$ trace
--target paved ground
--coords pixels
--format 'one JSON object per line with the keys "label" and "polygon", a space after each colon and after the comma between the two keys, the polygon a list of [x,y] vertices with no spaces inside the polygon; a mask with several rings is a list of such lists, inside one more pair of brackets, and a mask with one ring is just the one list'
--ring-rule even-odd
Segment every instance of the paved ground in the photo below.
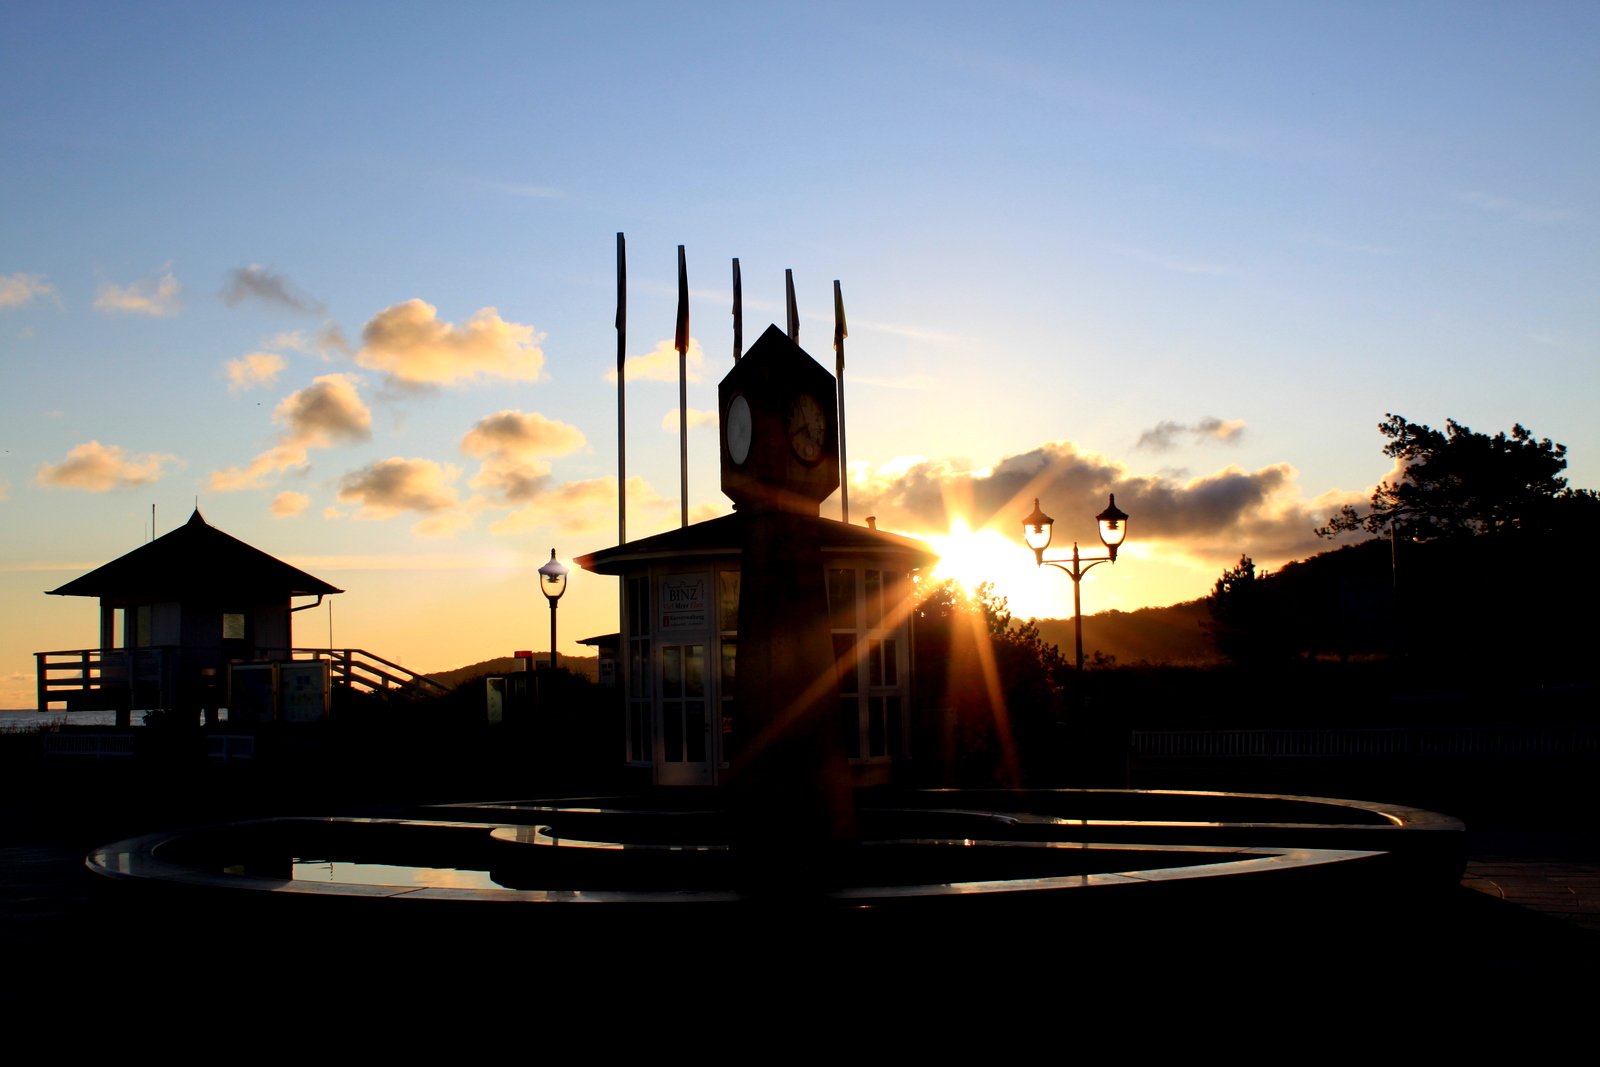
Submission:
{"label": "paved ground", "polygon": [[1472,889],[1564,921],[1600,935],[1600,832],[1547,832],[1485,831],[1473,833],[1470,857],[1462,884]]}

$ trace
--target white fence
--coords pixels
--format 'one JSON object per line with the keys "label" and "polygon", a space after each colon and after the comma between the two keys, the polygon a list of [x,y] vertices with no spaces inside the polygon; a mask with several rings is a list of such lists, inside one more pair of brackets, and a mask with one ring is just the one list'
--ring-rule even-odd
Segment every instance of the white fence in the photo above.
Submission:
{"label": "white fence", "polygon": [[1318,759],[1418,757],[1551,756],[1600,756],[1600,726],[1570,727],[1461,727],[1313,729],[1251,729],[1196,731],[1133,731],[1131,749],[1135,759],[1212,758],[1314,758]]}

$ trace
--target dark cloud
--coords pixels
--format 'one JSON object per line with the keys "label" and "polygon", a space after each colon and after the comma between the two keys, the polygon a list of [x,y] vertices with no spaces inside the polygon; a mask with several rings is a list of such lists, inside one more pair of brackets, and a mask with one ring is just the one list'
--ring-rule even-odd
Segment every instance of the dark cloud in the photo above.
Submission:
{"label": "dark cloud", "polygon": [[1132,474],[1122,463],[1079,449],[1072,441],[1050,442],[986,468],[971,470],[951,461],[902,462],[851,481],[852,512],[875,513],[883,527],[914,533],[944,533],[958,517],[974,528],[990,525],[1008,536],[1020,537],[1020,518],[1030,510],[1035,496],[1057,521],[1057,537],[1066,543],[1095,538],[1094,515],[1104,508],[1110,493],[1128,515],[1132,540],[1174,542],[1187,554],[1226,559],[1246,550],[1266,558],[1284,558],[1328,547],[1311,532],[1341,503],[1361,495],[1335,492],[1311,501],[1302,498],[1293,466],[1282,463],[1248,471],[1233,465],[1205,476],[1182,481],[1168,476]]}
{"label": "dark cloud", "polygon": [[1241,420],[1224,420],[1207,416],[1192,424],[1186,424],[1168,420],[1161,421],[1153,428],[1143,431],[1135,445],[1135,449],[1158,452],[1171,450],[1181,442],[1199,444],[1211,442],[1228,443],[1237,443],[1246,429],[1246,423]]}
{"label": "dark cloud", "polygon": [[228,272],[228,283],[221,292],[222,301],[231,307],[247,300],[253,300],[268,306],[310,316],[325,315],[326,305],[295,288],[287,275],[276,273],[263,266],[253,264]]}

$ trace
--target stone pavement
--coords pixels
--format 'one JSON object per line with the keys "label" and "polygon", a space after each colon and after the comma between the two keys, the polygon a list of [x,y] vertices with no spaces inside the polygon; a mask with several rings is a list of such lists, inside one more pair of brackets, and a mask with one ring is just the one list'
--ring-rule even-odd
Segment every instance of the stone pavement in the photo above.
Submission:
{"label": "stone pavement", "polygon": [[1469,859],[1462,884],[1469,888],[1567,922],[1594,933],[1600,933],[1600,832],[1539,832],[1535,831],[1475,831],[1471,833]]}

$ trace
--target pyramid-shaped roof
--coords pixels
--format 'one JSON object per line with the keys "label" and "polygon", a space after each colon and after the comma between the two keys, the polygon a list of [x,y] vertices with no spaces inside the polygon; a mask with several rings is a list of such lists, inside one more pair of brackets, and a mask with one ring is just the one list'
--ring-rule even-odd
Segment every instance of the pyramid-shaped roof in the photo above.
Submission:
{"label": "pyramid-shaped roof", "polygon": [[[747,513],[737,512],[576,557],[576,562],[585,569],[604,574],[621,574],[634,562],[663,558],[674,559],[697,556],[740,555],[744,537],[743,526],[750,519]],[[901,557],[911,569],[931,566],[940,558],[926,542],[910,537],[815,516],[802,516],[799,521],[815,530],[814,536],[824,552],[859,552]]]}
{"label": "pyramid-shaped roof", "polygon": [[294,596],[335,594],[343,591],[209,525],[196,509],[186,524],[52,591],[50,595],[99,597],[132,601],[236,598],[245,597],[255,601],[272,601]]}

